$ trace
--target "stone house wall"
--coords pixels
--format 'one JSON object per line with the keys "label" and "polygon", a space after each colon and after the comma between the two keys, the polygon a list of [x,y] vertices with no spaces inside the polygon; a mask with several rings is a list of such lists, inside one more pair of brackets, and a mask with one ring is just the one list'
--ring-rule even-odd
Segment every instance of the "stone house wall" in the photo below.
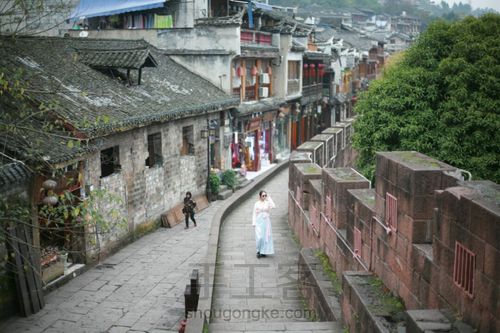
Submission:
{"label": "stone house wall", "polygon": [[[144,229],[157,222],[161,214],[181,203],[186,191],[191,191],[194,195],[204,193],[206,185],[207,163],[207,148],[206,141],[200,138],[201,130],[206,128],[206,117],[193,117],[141,128],[113,135],[102,139],[101,150],[115,146],[119,146],[119,162],[121,166],[121,170],[101,179],[101,154],[99,150],[86,160],[84,174],[84,183],[87,191],[91,189],[103,189],[112,195],[120,198],[122,202],[112,201],[101,202],[104,213],[113,209],[120,211],[127,221],[127,228],[118,228],[101,239],[101,253],[106,253],[139,229]],[[148,134],[161,133],[161,151],[163,159],[162,164],[151,167],[147,166],[145,162],[148,156]],[[193,126],[194,155],[181,155],[182,144],[183,127]],[[215,113],[209,118],[218,119],[219,114]]]}

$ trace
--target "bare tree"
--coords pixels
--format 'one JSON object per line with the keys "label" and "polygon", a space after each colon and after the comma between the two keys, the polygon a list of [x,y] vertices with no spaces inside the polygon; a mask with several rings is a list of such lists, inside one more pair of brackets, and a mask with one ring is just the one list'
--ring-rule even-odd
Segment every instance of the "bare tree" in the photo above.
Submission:
{"label": "bare tree", "polygon": [[60,32],[70,27],[69,17],[72,9],[76,7],[78,0],[4,0],[0,2],[0,34],[7,35],[40,35],[57,36],[62,34]]}

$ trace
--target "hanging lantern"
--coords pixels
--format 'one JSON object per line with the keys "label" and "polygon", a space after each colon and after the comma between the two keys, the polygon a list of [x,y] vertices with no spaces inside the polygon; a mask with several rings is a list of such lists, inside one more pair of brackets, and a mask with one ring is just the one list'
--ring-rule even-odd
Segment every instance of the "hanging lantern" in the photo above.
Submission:
{"label": "hanging lantern", "polygon": [[239,78],[240,77],[243,75],[242,70],[242,68],[238,66],[236,70],[236,74]]}
{"label": "hanging lantern", "polygon": [[324,69],[325,65],[324,64],[320,64],[318,65],[319,73],[319,77],[322,78],[323,78],[324,74]]}
{"label": "hanging lantern", "polygon": [[310,72],[309,76],[314,79],[316,75],[315,70],[315,64],[310,64]]}
{"label": "hanging lantern", "polygon": [[251,70],[252,77],[253,76],[257,76],[258,72],[258,70],[256,66],[253,66]]}
{"label": "hanging lantern", "polygon": [[308,64],[304,64],[303,67],[304,68],[303,72],[303,76],[306,78],[310,77],[309,76]]}
{"label": "hanging lantern", "polygon": [[48,179],[42,183],[42,188],[46,190],[54,190],[56,188],[57,184],[56,180]]}
{"label": "hanging lantern", "polygon": [[52,206],[56,205],[58,202],[58,200],[57,196],[51,195],[50,196],[46,196],[42,201],[43,203],[47,205]]}

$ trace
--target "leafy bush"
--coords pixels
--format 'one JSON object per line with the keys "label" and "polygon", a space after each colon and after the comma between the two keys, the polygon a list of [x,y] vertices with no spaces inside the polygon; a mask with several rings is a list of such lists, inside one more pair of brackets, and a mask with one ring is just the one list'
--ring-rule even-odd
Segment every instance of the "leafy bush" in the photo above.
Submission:
{"label": "leafy bush", "polygon": [[373,179],[376,151],[408,151],[415,150],[462,169],[470,171],[475,179],[486,179],[500,183],[500,97],[500,59],[497,54],[500,47],[500,14],[488,14],[477,18],[470,17],[452,24],[441,22],[432,23],[418,40],[398,61],[387,68],[382,78],[371,83],[369,89],[358,98],[355,109],[359,116],[355,123],[354,146],[359,153],[357,167],[369,178]]}
{"label": "leafy bush", "polygon": [[230,169],[225,171],[224,171],[222,175],[222,182],[225,186],[226,185],[233,190],[234,190],[235,187],[237,182],[236,176],[236,172],[234,170]]}
{"label": "leafy bush", "polygon": [[221,182],[218,176],[214,173],[210,173],[209,180],[209,184],[211,192],[217,194],[215,193],[219,193],[219,190]]}

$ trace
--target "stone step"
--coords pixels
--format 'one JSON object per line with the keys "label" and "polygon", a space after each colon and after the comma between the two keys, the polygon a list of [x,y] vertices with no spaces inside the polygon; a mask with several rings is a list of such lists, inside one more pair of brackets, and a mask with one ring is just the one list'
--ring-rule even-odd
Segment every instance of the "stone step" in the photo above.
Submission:
{"label": "stone step", "polygon": [[219,191],[218,196],[217,194],[217,199],[220,200],[224,200],[231,196],[233,193],[234,192],[230,189],[227,189],[223,191]]}
{"label": "stone step", "polygon": [[245,178],[244,177],[241,181],[240,180],[236,186],[236,189],[240,189],[245,187],[251,183],[252,181],[253,180],[249,180]]}
{"label": "stone step", "polygon": [[340,322],[274,322],[255,321],[251,322],[238,322],[216,323],[209,324],[209,333],[265,333],[285,332],[316,333],[343,333],[343,328]]}

